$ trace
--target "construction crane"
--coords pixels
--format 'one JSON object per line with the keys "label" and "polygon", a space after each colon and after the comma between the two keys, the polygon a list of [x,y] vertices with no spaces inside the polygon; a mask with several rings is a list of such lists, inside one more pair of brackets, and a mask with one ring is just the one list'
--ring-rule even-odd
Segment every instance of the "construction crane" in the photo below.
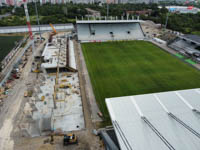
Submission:
{"label": "construction crane", "polygon": [[54,34],[57,34],[57,32],[53,25],[51,23],[48,25],[50,25],[52,29]]}
{"label": "construction crane", "polygon": [[29,13],[28,12],[27,1],[25,0],[23,0],[24,6],[25,15],[26,15],[27,24],[29,32],[30,38],[32,41],[32,51],[34,52],[35,51],[34,40],[31,27]]}
{"label": "construction crane", "polygon": [[49,38],[49,43],[51,43],[52,39],[53,36],[57,34],[57,32],[53,25],[51,23],[48,25],[50,25],[53,31],[50,35]]}

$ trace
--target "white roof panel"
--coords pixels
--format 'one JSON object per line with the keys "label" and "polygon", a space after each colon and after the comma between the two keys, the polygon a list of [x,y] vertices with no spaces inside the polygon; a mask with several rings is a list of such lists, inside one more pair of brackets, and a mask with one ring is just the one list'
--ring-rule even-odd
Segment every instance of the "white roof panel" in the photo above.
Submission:
{"label": "white roof panel", "polygon": [[[197,91],[200,89],[193,89],[191,90],[186,90],[167,92],[150,94],[131,96],[111,98],[106,99],[106,102],[113,125],[120,145],[123,150],[127,149],[146,150],[153,150],[157,149],[161,150],[169,149],[165,143],[156,133],[157,130],[164,140],[168,142],[170,146],[177,150],[199,150],[200,144],[200,115],[192,110],[192,108],[199,110],[200,102],[200,95]],[[151,126],[142,119],[143,116],[150,122]],[[174,115],[178,120],[174,119],[170,114]],[[197,136],[192,133],[196,132]],[[189,127],[192,131],[188,131]],[[156,132],[152,128],[156,129]],[[180,123],[181,120],[183,124]]]}
{"label": "white roof panel", "polygon": [[141,20],[77,20],[76,23],[78,24],[82,23],[80,24],[84,23],[88,24],[89,23],[135,23],[144,22]]}

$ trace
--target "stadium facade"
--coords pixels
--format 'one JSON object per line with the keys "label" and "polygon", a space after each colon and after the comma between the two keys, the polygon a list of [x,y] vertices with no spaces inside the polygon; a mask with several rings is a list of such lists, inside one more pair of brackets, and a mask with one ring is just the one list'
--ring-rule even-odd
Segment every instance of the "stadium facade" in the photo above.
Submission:
{"label": "stadium facade", "polygon": [[169,43],[168,46],[176,51],[182,55],[186,57],[190,57],[196,62],[200,63],[200,36],[196,35],[192,35],[188,34],[189,35],[185,35],[179,36],[174,40]]}

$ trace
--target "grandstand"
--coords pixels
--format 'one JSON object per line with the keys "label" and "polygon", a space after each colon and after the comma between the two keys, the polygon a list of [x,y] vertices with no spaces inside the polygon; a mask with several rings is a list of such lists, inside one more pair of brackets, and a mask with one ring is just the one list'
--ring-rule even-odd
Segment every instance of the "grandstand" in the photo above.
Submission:
{"label": "grandstand", "polygon": [[177,51],[183,55],[190,57],[192,57],[194,60],[199,62],[199,57],[196,55],[200,55],[200,50],[199,52],[200,44],[200,36],[194,35],[183,35],[178,37],[173,41],[168,44],[169,47]]}
{"label": "grandstand", "polygon": [[118,40],[135,40],[142,39],[144,38],[144,34],[140,25],[140,21],[138,20],[89,20],[85,21],[81,20],[83,21],[77,21],[77,26],[78,40],[82,42],[92,42]]}

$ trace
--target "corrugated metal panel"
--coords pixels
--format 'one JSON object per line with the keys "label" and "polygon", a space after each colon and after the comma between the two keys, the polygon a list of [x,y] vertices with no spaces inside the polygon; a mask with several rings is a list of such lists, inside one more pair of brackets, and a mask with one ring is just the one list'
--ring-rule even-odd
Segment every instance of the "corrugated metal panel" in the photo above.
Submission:
{"label": "corrugated metal panel", "polygon": [[[28,30],[27,26],[11,26],[7,27],[0,27],[0,33],[13,33],[24,32],[28,32]],[[68,29],[71,30],[75,27],[73,27],[73,24],[68,23],[70,24],[54,24],[54,27],[58,30],[64,30]],[[50,26],[48,25],[41,25],[41,31],[50,31],[52,30]],[[34,32],[39,30],[38,26],[34,25],[32,27],[32,31],[34,31]]]}
{"label": "corrugated metal panel", "polygon": [[[199,109],[200,103],[200,93],[198,93],[199,89],[194,89],[190,90],[186,90],[167,92],[141,95],[125,97],[112,98],[106,99],[106,103],[111,117],[112,121],[117,122],[121,129],[124,135],[124,137],[121,135],[119,129],[114,125],[115,131],[122,149],[128,149],[123,139],[126,139],[133,149],[140,150],[161,150],[170,149],[169,146],[173,149],[180,150],[199,150],[200,144],[200,137],[198,137],[200,132],[200,114],[193,112],[191,108]],[[144,121],[144,117],[150,124],[154,127],[151,127]],[[156,134],[155,129],[157,130],[161,137]],[[163,141],[167,141],[169,144],[164,143]],[[175,119],[171,117],[175,115]],[[182,122],[183,124],[179,123]],[[191,129],[192,131],[188,130]]]}

